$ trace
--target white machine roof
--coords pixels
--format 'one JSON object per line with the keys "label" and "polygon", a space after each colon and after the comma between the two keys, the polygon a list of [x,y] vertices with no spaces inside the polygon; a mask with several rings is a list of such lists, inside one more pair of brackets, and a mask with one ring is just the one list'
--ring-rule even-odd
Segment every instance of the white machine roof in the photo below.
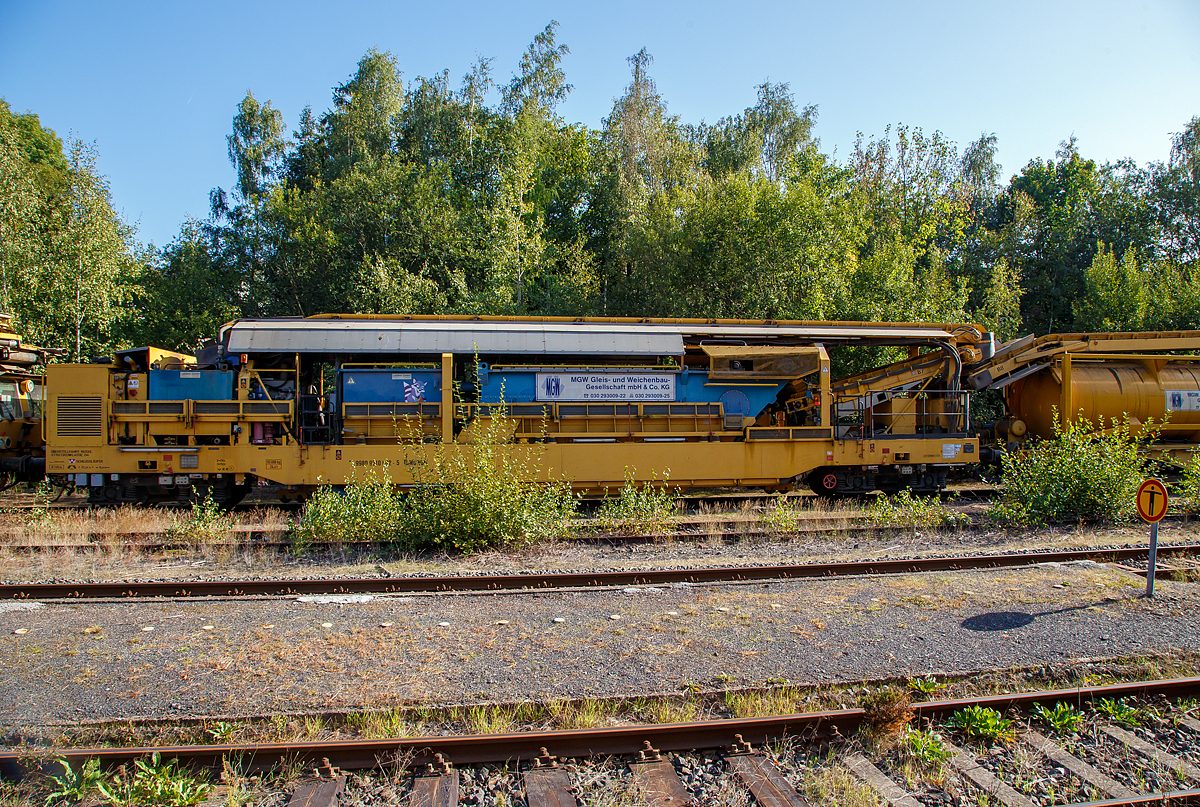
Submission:
{"label": "white machine roof", "polygon": [[925,325],[873,327],[856,324],[743,325],[672,323],[630,323],[375,319],[283,319],[238,320],[225,327],[223,337],[228,353],[451,353],[663,356],[683,354],[685,341],[693,345],[708,338],[766,340],[785,338],[837,343],[925,339],[934,340],[952,339],[952,334],[938,327]]}
{"label": "white machine roof", "polygon": [[227,347],[229,353],[297,352],[304,353],[448,353],[605,355],[610,354],[657,356],[683,354],[683,338],[677,329],[661,329],[619,324],[373,320],[259,320],[237,322],[230,326]]}

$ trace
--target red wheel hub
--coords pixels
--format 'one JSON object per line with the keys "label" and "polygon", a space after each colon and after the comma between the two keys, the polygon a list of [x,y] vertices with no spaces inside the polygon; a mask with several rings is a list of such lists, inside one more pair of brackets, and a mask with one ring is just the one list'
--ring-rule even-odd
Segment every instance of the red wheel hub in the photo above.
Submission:
{"label": "red wheel hub", "polygon": [[827,490],[833,491],[837,486],[837,479],[836,475],[832,473],[827,473],[822,480],[822,486]]}

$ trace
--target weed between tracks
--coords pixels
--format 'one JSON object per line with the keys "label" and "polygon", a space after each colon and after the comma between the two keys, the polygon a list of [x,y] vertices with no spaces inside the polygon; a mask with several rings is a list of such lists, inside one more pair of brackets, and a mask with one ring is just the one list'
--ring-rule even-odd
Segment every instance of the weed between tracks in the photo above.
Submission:
{"label": "weed between tracks", "polygon": [[[1184,786],[1184,780],[1167,766],[1141,758],[1103,733],[1104,725],[1132,726],[1141,737],[1195,763],[1200,762],[1200,735],[1181,725],[1177,716],[1197,709],[1196,702],[1143,697],[1077,707],[1036,708],[1028,714],[988,715],[981,720],[975,710],[963,710],[947,719],[916,726],[907,724],[905,692],[928,690],[928,679],[910,681],[814,689],[780,686],[770,692],[708,692],[663,699],[558,701],[442,708],[412,707],[349,715],[277,717],[260,727],[247,723],[211,721],[190,725],[158,726],[152,735],[122,738],[142,744],[201,742],[257,742],[344,738],[349,736],[394,737],[469,731],[476,733],[630,723],[656,716],[676,720],[685,714],[710,718],[737,716],[728,704],[774,704],[804,711],[859,703],[867,706],[869,719],[859,734],[816,743],[814,738],[786,737],[764,749],[786,776],[813,805],[879,807],[878,797],[843,765],[845,754],[858,751],[927,803],[982,804],[972,786],[949,768],[947,739],[956,743],[983,765],[1042,807],[1101,797],[1093,789],[1036,753],[1017,736],[1032,726],[1128,787],[1146,792]],[[87,792],[103,795],[100,784],[113,790],[113,803],[195,804],[206,782],[164,760],[147,759],[118,777],[84,769],[55,780],[28,780],[21,785],[0,785],[0,806],[32,807],[57,792],[63,805]],[[1197,658],[1170,657],[996,674],[981,685],[980,676],[939,682],[948,698],[987,694],[996,689],[1026,690],[1195,673]],[[643,804],[645,798],[622,772],[621,761],[578,761],[571,774],[584,804],[621,807]],[[265,775],[246,776],[237,760],[226,760],[220,797],[227,805],[259,804],[302,776],[299,766],[287,766]],[[731,779],[718,782],[704,777],[721,766],[719,757],[709,754],[678,757],[674,764],[687,784],[704,785],[705,804],[750,805],[744,788]],[[507,794],[512,771],[484,768],[466,774],[465,783],[479,782]],[[383,765],[371,787],[403,790],[404,762]],[[973,729],[981,725],[1001,725],[1005,730],[987,737]],[[111,738],[150,727],[109,727]],[[894,743],[879,744],[880,733],[889,734],[898,725]],[[140,800],[127,798],[137,788],[153,795]],[[76,733],[72,741],[80,744],[96,740]],[[370,785],[362,776],[354,776],[356,786]]]}
{"label": "weed between tracks", "polygon": [[[589,698],[442,706],[416,704],[345,713],[281,715],[261,720],[246,719],[137,722],[45,728],[30,733],[10,731],[5,743],[114,746],[270,742],[359,737],[368,739],[656,724],[761,716],[862,707],[871,712],[868,733],[873,744],[889,747],[921,745],[911,736],[904,688],[917,679],[822,687],[803,687],[785,684],[735,690],[716,687],[686,686],[680,694],[633,698]],[[1159,656],[978,674],[959,678],[936,679],[940,699],[966,698],[1007,693],[1200,675],[1200,655],[1167,654]],[[895,741],[878,744],[875,736],[891,736]],[[1031,718],[1046,726],[1046,718],[1038,713]],[[1097,712],[1111,708],[1097,703]]]}
{"label": "weed between tracks", "polygon": [[[5,510],[0,495],[0,559],[9,580],[66,579],[133,579],[145,575],[160,579],[193,578],[200,575],[367,576],[378,574],[382,563],[391,574],[418,573],[452,574],[499,570],[668,568],[695,564],[813,562],[985,551],[1021,551],[1144,544],[1144,529],[1125,527],[1098,529],[1080,525],[1015,532],[980,525],[970,528],[921,526],[926,516],[893,500],[831,502],[815,497],[780,497],[766,504],[749,500],[725,507],[711,500],[698,502],[690,513],[671,515],[671,531],[644,542],[613,542],[589,519],[571,521],[571,530],[553,538],[474,553],[416,552],[393,546],[347,542],[335,547],[315,547],[303,553],[263,545],[263,541],[288,542],[294,527],[294,516],[275,508],[237,512],[228,522],[171,508],[54,510],[33,518],[28,511]],[[914,499],[935,513],[971,513],[978,520],[986,504],[948,504]],[[1192,532],[1186,525],[1164,525],[1162,541],[1192,540]],[[178,537],[180,549],[155,548],[169,532]],[[1183,563],[1174,576],[1188,582],[1200,574]],[[875,520],[900,519],[895,524],[870,525],[871,512],[890,513]],[[81,542],[95,547],[90,551],[76,551]],[[40,551],[22,550],[21,545],[41,547]]]}

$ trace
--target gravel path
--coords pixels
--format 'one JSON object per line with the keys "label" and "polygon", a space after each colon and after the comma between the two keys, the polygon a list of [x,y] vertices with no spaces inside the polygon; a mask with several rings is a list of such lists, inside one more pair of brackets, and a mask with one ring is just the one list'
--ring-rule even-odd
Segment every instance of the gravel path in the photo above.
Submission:
{"label": "gravel path", "polygon": [[803,684],[1058,663],[1073,658],[1135,655],[1169,650],[1200,651],[1200,584],[1160,581],[1153,602],[1139,598],[1145,581],[1105,566],[1083,563],[990,571],[729,585],[538,593],[358,598],[355,602],[285,599],[95,603],[0,604],[0,725],[14,727],[98,720],[348,710],[416,702],[451,703],[677,692],[688,684],[750,686],[785,680]]}

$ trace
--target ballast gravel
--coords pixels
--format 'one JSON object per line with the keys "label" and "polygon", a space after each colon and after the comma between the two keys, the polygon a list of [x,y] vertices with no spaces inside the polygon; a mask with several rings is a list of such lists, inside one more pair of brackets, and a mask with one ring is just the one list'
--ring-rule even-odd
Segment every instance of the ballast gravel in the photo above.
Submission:
{"label": "ballast gravel", "polygon": [[1200,584],[1159,580],[1154,600],[1143,599],[1144,579],[1112,567],[1084,563],[1026,568],[881,577],[605,590],[374,597],[360,602],[301,602],[294,598],[70,603],[49,602],[34,610],[0,612],[0,725],[14,727],[112,720],[255,715],[286,712],[341,711],[419,703],[433,704],[674,693],[691,686],[757,686],[784,681],[806,684],[1055,664],[1073,659],[1200,651]]}

